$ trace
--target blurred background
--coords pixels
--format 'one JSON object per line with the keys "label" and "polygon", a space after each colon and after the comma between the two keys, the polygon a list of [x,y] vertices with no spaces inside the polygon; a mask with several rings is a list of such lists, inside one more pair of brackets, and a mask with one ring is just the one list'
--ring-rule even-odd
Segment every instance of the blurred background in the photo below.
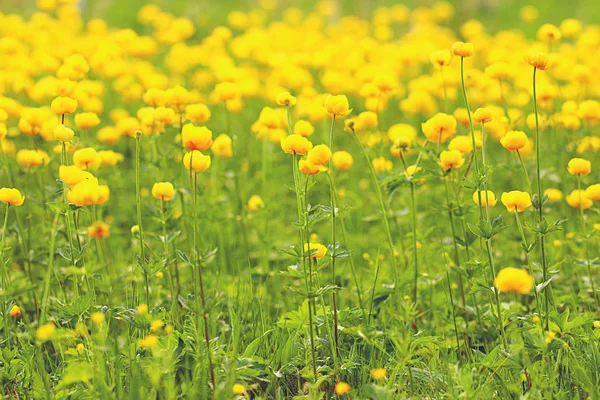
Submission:
{"label": "blurred background", "polygon": [[[600,0],[447,0],[456,8],[456,14],[451,24],[456,26],[471,18],[476,18],[485,23],[489,32],[504,28],[518,27],[526,31],[535,32],[540,25],[547,22],[557,24],[566,18],[577,18],[585,24],[600,22]],[[259,6],[262,0],[83,0],[78,1],[85,19],[96,18],[106,18],[114,27],[137,27],[136,14],[138,9],[145,4],[155,4],[165,11],[190,18],[200,27],[209,27],[226,23],[228,13],[233,10],[248,10]],[[358,15],[364,18],[369,18],[376,7],[403,4],[413,9],[420,6],[430,6],[436,2],[432,0],[330,0],[337,4],[337,15]],[[35,11],[36,0],[0,0],[0,13],[18,13],[27,17]],[[297,7],[307,12],[313,10],[319,2],[318,0],[277,0],[278,7],[273,13],[275,18],[285,7]],[[519,17],[520,10],[529,4],[538,9],[538,18],[530,23],[530,27],[523,26],[523,22]]]}

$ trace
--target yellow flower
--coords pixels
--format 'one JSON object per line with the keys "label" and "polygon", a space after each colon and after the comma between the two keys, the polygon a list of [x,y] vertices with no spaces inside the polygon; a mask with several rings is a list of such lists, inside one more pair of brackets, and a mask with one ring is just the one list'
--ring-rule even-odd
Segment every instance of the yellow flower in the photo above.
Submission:
{"label": "yellow flower", "polygon": [[189,123],[184,125],[182,129],[181,139],[183,144],[188,150],[196,151],[203,151],[209,149],[213,143],[212,136],[212,132],[207,128],[203,126],[199,127],[195,126]]}
{"label": "yellow flower", "polygon": [[76,349],[79,353],[80,352],[84,351],[85,347],[82,343],[78,343],[80,344],[77,344]]}
{"label": "yellow flower", "polygon": [[84,171],[80,168],[76,166],[67,166],[61,165],[59,168],[59,179],[70,187],[72,188],[81,182],[87,179],[95,179],[91,173]]}
{"label": "yellow flower", "polygon": [[540,70],[547,70],[550,66],[549,56],[545,53],[537,51],[532,51],[525,56],[525,61],[530,65]]}
{"label": "yellow flower", "polygon": [[308,151],[307,156],[307,161],[315,165],[319,166],[324,165],[328,163],[332,156],[331,151],[327,145],[321,144],[314,147]]}
{"label": "yellow flower", "polygon": [[548,201],[551,202],[556,202],[562,200],[563,196],[562,192],[560,190],[553,188],[549,188],[544,191],[544,195],[548,195]]}
{"label": "yellow flower", "polygon": [[45,151],[41,150],[31,150],[23,149],[18,152],[16,157],[17,163],[21,166],[25,168],[31,168],[47,164],[49,161],[49,155]]}
{"label": "yellow flower", "polygon": [[73,162],[75,165],[83,170],[93,169],[101,164],[101,159],[98,153],[94,148],[88,147],[89,148],[78,149],[73,155]]}
{"label": "yellow flower", "polygon": [[13,305],[10,309],[9,311],[9,315],[14,318],[21,316],[21,309],[17,305]]}
{"label": "yellow flower", "polygon": [[105,322],[105,317],[103,313],[101,312],[92,312],[90,316],[91,321],[96,324],[101,324]]}
{"label": "yellow flower", "polygon": [[60,141],[62,142],[66,142],[72,139],[74,135],[74,131],[70,128],[69,128],[62,124],[59,124],[53,131],[53,135],[55,139]]}
{"label": "yellow flower", "polygon": [[327,247],[319,243],[305,243],[304,246],[304,253],[308,253],[310,248],[310,258],[316,259],[320,259],[326,255],[328,250]]}
{"label": "yellow flower", "polygon": [[124,157],[122,154],[115,152],[111,150],[102,150],[98,152],[98,156],[100,157],[100,164],[105,167],[115,166],[118,163],[123,161]]}
{"label": "yellow flower", "polygon": [[159,330],[164,326],[164,322],[161,320],[152,320],[150,326],[150,330],[153,332],[155,332]]}
{"label": "yellow flower", "polygon": [[288,92],[282,92],[277,95],[276,100],[277,104],[280,106],[292,107],[296,105],[297,99]]}
{"label": "yellow flower", "polygon": [[262,199],[259,195],[255,194],[249,198],[247,206],[248,211],[252,212],[256,212],[260,209],[264,207],[264,203]]}
{"label": "yellow flower", "polygon": [[88,227],[88,235],[89,237],[99,239],[108,237],[110,234],[110,226],[107,224],[101,221],[97,221],[93,223]]}
{"label": "yellow flower", "polygon": [[415,165],[411,165],[407,167],[404,173],[405,176],[407,177],[411,177],[416,173],[421,170],[421,167],[419,167]]}
{"label": "yellow flower", "polygon": [[549,344],[556,338],[556,333],[554,332],[548,332],[545,341],[548,345]]}
{"label": "yellow flower", "polygon": [[192,122],[197,123],[203,123],[209,120],[211,116],[211,112],[208,107],[204,104],[191,104],[186,106],[185,111],[186,118]]}
{"label": "yellow flower", "polygon": [[587,197],[584,190],[574,190],[566,196],[566,202],[570,207],[579,209],[580,208],[586,209],[590,208],[593,204],[593,200]]}
{"label": "yellow flower", "polygon": [[465,160],[462,154],[457,150],[446,150],[441,152],[440,156],[440,160],[438,164],[446,171],[453,169],[457,169],[464,165]]}
{"label": "yellow flower", "polygon": [[303,159],[302,158],[299,162],[298,167],[300,172],[306,175],[315,175],[321,172],[321,166],[314,164],[307,160]]}
{"label": "yellow flower", "polygon": [[448,147],[449,150],[457,150],[463,155],[469,154],[473,150],[472,139],[467,136],[456,136],[449,142]]}
{"label": "yellow flower", "polygon": [[481,123],[486,123],[492,121],[492,114],[490,110],[486,108],[479,108],[473,113],[472,117],[474,122]]}
{"label": "yellow flower", "polygon": [[175,196],[175,192],[173,184],[169,182],[158,182],[153,185],[152,190],[152,196],[159,200],[164,201],[169,201]]}
{"label": "yellow flower", "polygon": [[137,313],[139,315],[143,315],[147,313],[148,311],[148,305],[146,304],[140,304],[137,308],[136,314]]}
{"label": "yellow flower", "polygon": [[[488,208],[488,204],[489,202],[489,207],[493,207],[496,205],[497,201],[495,194],[492,191],[488,190],[485,192],[481,192],[481,204],[482,208]],[[476,205],[479,205],[479,193],[480,192],[476,191],[473,194],[473,200]]]}
{"label": "yellow flower", "polygon": [[516,191],[509,192],[504,192],[501,197],[501,201],[506,207],[509,212],[521,212],[529,208],[532,204],[530,194],[526,192]]}
{"label": "yellow flower", "polygon": [[166,95],[165,91],[158,88],[150,88],[144,93],[143,97],[143,101],[147,104],[153,107],[163,106],[166,101]]}
{"label": "yellow flower", "polygon": [[539,41],[546,42],[555,42],[561,39],[561,33],[559,29],[555,26],[547,23],[542,25],[537,32],[537,37]]}
{"label": "yellow flower", "polygon": [[74,121],[76,126],[80,129],[89,129],[95,127],[100,124],[100,120],[97,114],[90,112],[86,112],[84,113],[80,113],[75,115]]}
{"label": "yellow flower", "polygon": [[445,142],[456,133],[457,120],[453,116],[443,113],[438,113],[424,123],[421,124],[422,131],[430,142],[435,143],[443,143]]}
{"label": "yellow flower", "polygon": [[452,53],[447,49],[439,50],[432,53],[430,57],[430,60],[434,67],[439,68],[450,65],[453,57]]}
{"label": "yellow flower", "polygon": [[313,146],[309,140],[302,136],[293,134],[286,137],[281,141],[281,146],[284,152],[288,154],[306,154]]}
{"label": "yellow flower", "polygon": [[474,52],[474,47],[472,43],[466,42],[468,43],[457,41],[452,44],[452,45],[451,49],[454,56],[458,56],[464,58],[473,56]]}
{"label": "yellow flower", "polygon": [[218,157],[225,158],[230,158],[233,156],[232,139],[228,135],[223,133],[218,136],[214,141],[211,147],[213,154]]}
{"label": "yellow flower", "polygon": [[245,393],[245,389],[244,385],[237,383],[233,385],[232,390],[232,391],[234,395],[242,395]]}
{"label": "yellow flower", "polygon": [[524,132],[520,131],[508,131],[500,140],[502,146],[506,149],[510,151],[519,150],[523,148],[527,145],[527,136]]}
{"label": "yellow flower", "polygon": [[580,158],[572,158],[568,163],[568,172],[573,175],[577,175],[581,176],[584,175],[588,175],[591,171],[591,162],[587,160]]}
{"label": "yellow flower", "polygon": [[582,24],[579,20],[572,18],[567,18],[561,22],[560,27],[560,31],[564,37],[569,38],[575,38],[581,32],[582,28]]}
{"label": "yellow flower", "polygon": [[155,347],[158,343],[158,338],[155,334],[150,334],[141,339],[138,341],[138,345],[141,347],[151,348]]}
{"label": "yellow flower", "polygon": [[585,189],[585,196],[590,199],[596,201],[600,200],[600,184],[594,184]]}
{"label": "yellow flower", "polygon": [[51,111],[56,114],[61,115],[70,114],[74,113],[77,108],[78,104],[76,100],[69,97],[57,97],[52,101],[51,106]]}
{"label": "yellow flower", "polygon": [[366,111],[364,112],[363,112],[358,115],[359,123],[363,126],[372,127],[376,127],[378,124],[378,117],[376,113],[372,111]]}
{"label": "yellow flower", "polygon": [[594,321],[593,324],[594,328],[599,329],[600,329],[600,321],[596,320],[598,321]]}
{"label": "yellow flower", "polygon": [[293,130],[293,134],[295,135],[299,135],[305,137],[311,136],[314,132],[314,128],[312,124],[308,121],[304,120],[298,120],[294,125]]}
{"label": "yellow flower", "polygon": [[334,389],[336,394],[340,396],[350,393],[351,389],[350,385],[348,383],[342,382],[337,382]]}
{"label": "yellow flower", "polygon": [[347,170],[351,168],[354,162],[353,158],[351,154],[345,151],[338,151],[332,154],[332,159],[333,165],[340,170]]}
{"label": "yellow flower", "polygon": [[383,368],[375,368],[370,371],[370,375],[376,380],[382,380],[386,378],[387,376],[387,371]]}
{"label": "yellow flower", "polygon": [[217,98],[221,101],[228,101],[236,99],[240,94],[239,89],[235,83],[229,82],[223,82],[215,85],[215,94]]}
{"label": "yellow flower", "polygon": [[52,322],[48,322],[38,328],[36,333],[38,340],[44,342],[48,340],[52,337],[56,330],[56,325]]}
{"label": "yellow flower", "polygon": [[348,98],[344,95],[328,95],[325,101],[324,107],[326,112],[335,116],[344,116],[348,115],[353,111],[349,107]]}
{"label": "yellow flower", "polygon": [[383,157],[377,157],[372,160],[372,164],[375,171],[375,172],[379,173],[384,172],[388,172],[392,170],[393,166],[393,165],[392,161],[387,159]]}
{"label": "yellow flower", "polygon": [[211,165],[211,157],[208,155],[203,155],[200,151],[194,150],[185,154],[183,159],[183,163],[186,169],[190,170],[191,168],[195,172],[202,172],[207,170]]}
{"label": "yellow flower", "polygon": [[534,284],[534,278],[524,269],[520,269],[512,267],[508,267],[499,271],[494,281],[494,286],[498,289],[500,293],[511,293],[526,294],[530,292]]}
{"label": "yellow flower", "polygon": [[4,188],[0,188],[0,202],[2,202],[9,205],[20,206],[24,203],[24,197],[18,189],[12,188],[2,187]]}

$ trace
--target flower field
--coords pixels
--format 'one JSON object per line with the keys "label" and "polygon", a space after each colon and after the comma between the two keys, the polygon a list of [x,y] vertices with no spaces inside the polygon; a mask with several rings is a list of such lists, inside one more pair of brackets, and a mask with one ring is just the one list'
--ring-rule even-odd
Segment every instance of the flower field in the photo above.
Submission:
{"label": "flower field", "polygon": [[600,399],[600,187],[597,153],[600,149],[600,9],[594,1],[566,4],[458,1],[396,2],[358,0],[206,2],[44,0],[30,1],[0,0],[0,394],[8,399]]}

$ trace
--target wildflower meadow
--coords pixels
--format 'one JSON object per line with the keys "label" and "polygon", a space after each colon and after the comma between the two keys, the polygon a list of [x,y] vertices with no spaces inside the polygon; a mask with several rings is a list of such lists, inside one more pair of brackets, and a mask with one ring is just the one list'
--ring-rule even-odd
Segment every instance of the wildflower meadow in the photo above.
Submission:
{"label": "wildflower meadow", "polygon": [[259,0],[233,1],[0,0],[0,398],[16,399],[600,399],[600,159],[600,5],[595,1],[513,1]]}

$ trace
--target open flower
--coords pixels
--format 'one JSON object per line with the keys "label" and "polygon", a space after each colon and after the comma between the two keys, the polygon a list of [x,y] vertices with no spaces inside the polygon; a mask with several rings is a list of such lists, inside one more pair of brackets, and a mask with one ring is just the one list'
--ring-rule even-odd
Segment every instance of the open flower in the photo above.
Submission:
{"label": "open flower", "polygon": [[501,199],[502,203],[506,206],[507,210],[512,213],[517,212],[521,212],[527,209],[532,205],[531,198],[530,194],[526,192],[516,191],[509,192],[502,193]]}
{"label": "open flower", "polygon": [[534,278],[526,270],[512,267],[508,267],[499,271],[494,281],[494,286],[498,289],[500,293],[509,293],[526,294],[530,292],[535,282]]}
{"label": "open flower", "polygon": [[335,116],[344,116],[348,115],[353,111],[349,107],[348,98],[344,95],[329,95],[325,101],[324,107],[327,113],[331,114]]}
{"label": "open flower", "polygon": [[8,188],[4,187],[0,189],[0,202],[10,205],[19,206],[23,204],[25,198],[18,189],[12,188]]}

